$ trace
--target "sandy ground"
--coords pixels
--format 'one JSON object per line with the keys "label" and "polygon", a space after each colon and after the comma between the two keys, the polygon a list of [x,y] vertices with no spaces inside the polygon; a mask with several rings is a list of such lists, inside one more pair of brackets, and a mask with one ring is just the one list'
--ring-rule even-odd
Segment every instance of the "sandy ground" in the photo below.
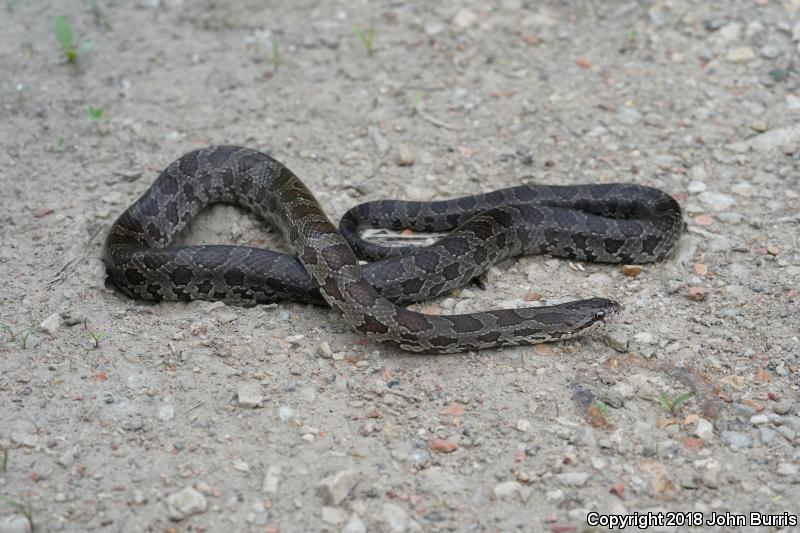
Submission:
{"label": "sandy ground", "polygon": [[[779,514],[785,527],[717,527],[722,531],[787,531],[800,509],[800,431],[798,310],[800,283],[798,164],[800,140],[797,61],[800,13],[798,0],[687,1],[536,1],[464,2],[448,7],[421,2],[143,0],[91,1],[6,0],[0,8],[0,323],[0,532],[28,531],[27,512],[39,531],[604,531],[587,524],[587,513],[682,512]],[[205,303],[155,305],[130,301],[107,284],[100,253],[109,226],[169,162],[192,148],[225,142],[269,151],[304,179],[334,220],[353,204],[370,199],[448,197],[519,184],[629,181],[659,187],[677,196],[686,210],[687,231],[673,257],[627,278],[618,266],[580,264],[544,257],[521,258],[493,268],[487,291],[474,287],[428,306],[443,312],[525,305],[535,291],[542,304],[601,294],[624,303],[621,320],[607,333],[561,343],[450,356],[414,356],[364,341],[330,310],[294,304],[241,308]],[[200,218],[183,240],[281,246],[272,232],[232,207],[216,207]],[[74,32],[77,61],[69,62],[53,31],[55,16],[64,16]],[[649,531],[698,530],[667,525]]]}

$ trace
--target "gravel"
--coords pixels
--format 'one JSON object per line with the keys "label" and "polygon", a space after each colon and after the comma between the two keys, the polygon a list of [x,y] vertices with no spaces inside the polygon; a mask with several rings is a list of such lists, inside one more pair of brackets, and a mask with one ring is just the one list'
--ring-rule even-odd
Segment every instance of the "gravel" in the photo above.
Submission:
{"label": "gravel", "polygon": [[[652,2],[463,2],[450,6],[421,2],[289,2],[266,8],[258,2],[177,1],[100,2],[95,14],[80,0],[5,3],[0,21],[4,76],[0,84],[0,180],[5,192],[0,213],[0,409],[0,457],[8,453],[0,495],[32,507],[37,530],[350,531],[584,531],[587,511],[627,513],[667,501],[671,511],[796,512],[800,450],[797,325],[800,284],[797,99],[800,87],[792,65],[800,35],[798,2],[659,0]],[[525,183],[563,184],[628,181],[664,189],[684,205],[686,230],[673,257],[637,268],[537,256],[505,260],[463,291],[412,307],[434,313],[542,305],[599,295],[621,302],[621,312],[607,329],[560,342],[438,357],[414,355],[368,341],[329,309],[288,303],[238,308],[220,303],[132,302],[107,282],[101,253],[109,225],[175,157],[206,144],[242,144],[269,152],[302,177],[333,221],[361,200],[450,198]],[[288,251],[288,246],[271,225],[230,206],[216,206],[203,212],[179,237],[179,243],[229,243]],[[80,57],[69,63],[52,32],[55,16],[67,17]],[[0,523],[12,515],[16,528],[27,528],[15,509],[0,503]],[[99,120],[88,116],[87,106],[104,110]],[[678,408],[664,405],[693,392]]]}

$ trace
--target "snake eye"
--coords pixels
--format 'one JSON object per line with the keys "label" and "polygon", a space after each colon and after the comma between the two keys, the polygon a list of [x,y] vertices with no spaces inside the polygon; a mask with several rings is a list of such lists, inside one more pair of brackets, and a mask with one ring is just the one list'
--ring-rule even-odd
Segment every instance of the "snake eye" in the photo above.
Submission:
{"label": "snake eye", "polygon": [[602,320],[604,319],[606,315],[605,311],[596,311],[594,314],[594,320],[598,320],[596,321]]}

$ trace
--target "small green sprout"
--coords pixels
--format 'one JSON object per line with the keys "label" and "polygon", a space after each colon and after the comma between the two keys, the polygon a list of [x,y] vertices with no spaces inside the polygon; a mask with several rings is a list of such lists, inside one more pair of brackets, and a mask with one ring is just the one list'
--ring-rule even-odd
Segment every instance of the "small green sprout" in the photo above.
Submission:
{"label": "small green sprout", "polygon": [[104,110],[101,108],[91,106],[87,106],[86,109],[87,114],[92,122],[96,122],[100,120],[104,114]]}
{"label": "small green sprout", "polygon": [[422,101],[422,91],[416,91],[413,96],[410,104],[412,113],[416,113],[418,111]]}
{"label": "small green sprout", "polygon": [[685,402],[695,396],[694,392],[683,393],[671,400],[670,400],[665,390],[659,397],[659,401],[663,408],[674,415]]}
{"label": "small green sprout", "polygon": [[596,399],[595,404],[602,414],[603,416],[607,418],[609,413],[609,406],[602,401],[601,400],[597,400]]}
{"label": "small green sprout", "polygon": [[89,334],[92,339],[94,343],[94,347],[95,349],[99,349],[101,339],[107,336],[108,335],[104,332],[99,332],[89,331]]}
{"label": "small green sprout", "polygon": [[2,451],[2,457],[0,457],[0,472],[5,473],[7,472],[7,469],[9,457],[9,447],[4,447]]}
{"label": "small green sprout", "polygon": [[65,56],[68,61],[73,63],[77,61],[80,53],[76,41],[74,33],[68,21],[62,16],[57,16],[54,20],[54,32],[57,39],[61,45]]}
{"label": "small green sprout", "polygon": [[279,66],[284,63],[281,53],[280,49],[280,45],[277,39],[273,38],[271,42],[271,58],[273,66],[274,71],[277,71]]}
{"label": "small green sprout", "polygon": [[29,330],[22,333],[20,333],[19,336],[21,347],[23,349],[27,349],[27,343],[31,332]]}
{"label": "small green sprout", "polygon": [[4,334],[8,337],[11,342],[15,341],[16,336],[13,332],[11,328],[8,324],[1,324],[0,328]]}
{"label": "small green sprout", "polygon": [[373,51],[374,37],[375,34],[374,27],[371,27],[365,30],[358,28],[354,28],[355,33],[364,46],[366,50],[368,55],[372,55]]}

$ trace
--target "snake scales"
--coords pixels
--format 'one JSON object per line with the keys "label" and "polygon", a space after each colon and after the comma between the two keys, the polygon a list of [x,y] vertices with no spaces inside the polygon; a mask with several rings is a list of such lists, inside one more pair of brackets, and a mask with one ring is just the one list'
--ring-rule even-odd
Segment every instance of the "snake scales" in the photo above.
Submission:
{"label": "snake scales", "polygon": [[[596,297],[547,307],[496,310],[469,314],[432,316],[418,313],[397,305],[441,295],[477,277],[495,262],[520,254],[542,253],[586,261],[638,263],[660,260],[672,251],[683,229],[681,208],[672,197],[653,188],[626,184],[563,186],[522,186],[459,199],[429,202],[377,201],[352,208],[341,221],[341,234],[329,220],[310,191],[289,169],[265,154],[241,147],[219,146],[190,152],[168,166],[141,198],[120,215],[112,227],[103,253],[109,275],[126,296],[151,300],[224,300],[231,303],[262,303],[285,299],[328,304],[340,311],[349,325],[378,341],[390,341],[405,350],[438,353],[557,340],[583,333],[601,324],[619,310],[617,302]],[[296,256],[249,247],[218,245],[169,247],[171,239],[205,206],[222,202],[250,209],[280,229]],[[366,226],[425,231],[455,231],[429,247],[408,249],[385,248],[359,238],[359,230]],[[381,260],[361,268],[353,249],[365,256]]]}

